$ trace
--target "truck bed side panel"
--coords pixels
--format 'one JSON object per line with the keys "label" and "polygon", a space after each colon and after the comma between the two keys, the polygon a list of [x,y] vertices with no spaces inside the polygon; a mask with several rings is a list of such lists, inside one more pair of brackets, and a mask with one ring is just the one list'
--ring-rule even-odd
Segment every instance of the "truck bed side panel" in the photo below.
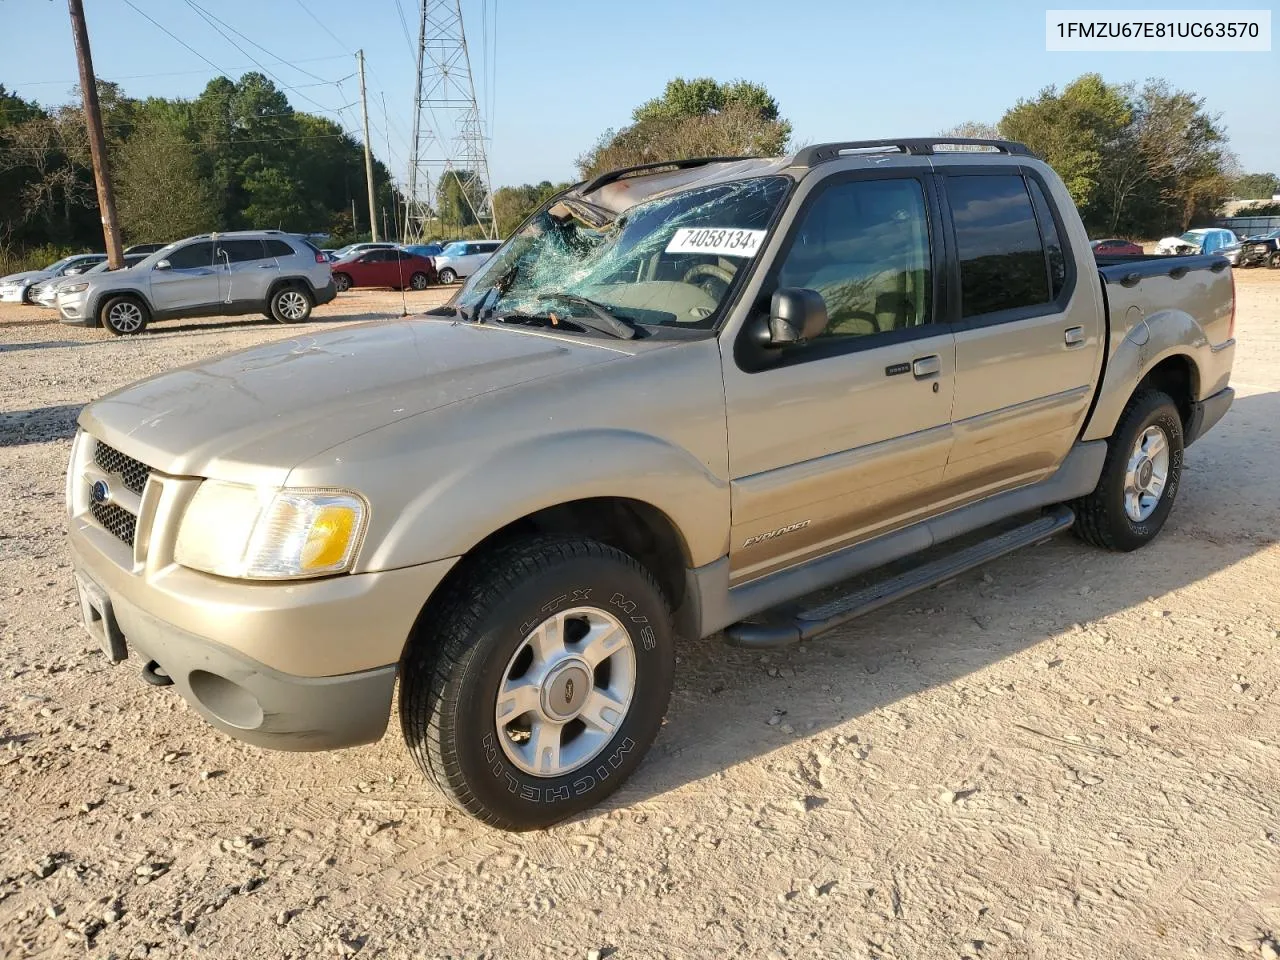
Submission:
{"label": "truck bed side panel", "polygon": [[1229,264],[1221,256],[1164,256],[1099,258],[1099,274],[1107,301],[1109,328],[1109,346],[1106,370],[1094,411],[1081,438],[1089,441],[1109,436],[1137,385],[1156,365],[1173,356],[1184,356],[1191,366],[1193,400],[1200,401],[1226,388],[1235,347],[1231,332],[1234,291]]}

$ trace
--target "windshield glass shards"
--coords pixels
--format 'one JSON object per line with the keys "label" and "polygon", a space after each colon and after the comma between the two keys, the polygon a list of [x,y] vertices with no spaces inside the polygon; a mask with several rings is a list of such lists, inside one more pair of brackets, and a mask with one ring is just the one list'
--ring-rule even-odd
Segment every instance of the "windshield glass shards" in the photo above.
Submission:
{"label": "windshield glass shards", "polygon": [[599,207],[565,197],[530,220],[466,285],[456,302],[465,317],[526,322],[543,317],[553,322],[598,321],[576,325],[595,330],[602,316],[614,318],[621,325],[675,326],[706,329],[714,326],[736,278],[750,267],[792,182],[776,175],[698,188],[641,203],[612,219]]}

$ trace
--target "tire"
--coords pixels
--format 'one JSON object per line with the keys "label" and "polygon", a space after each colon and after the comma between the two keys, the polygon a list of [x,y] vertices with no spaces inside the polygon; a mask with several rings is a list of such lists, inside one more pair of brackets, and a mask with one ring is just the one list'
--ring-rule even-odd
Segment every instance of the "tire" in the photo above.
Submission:
{"label": "tire", "polygon": [[425,290],[429,285],[429,279],[427,274],[423,272],[415,272],[410,279],[410,288],[417,291]]}
{"label": "tire", "polygon": [[119,295],[107,299],[100,308],[98,316],[100,324],[114,335],[118,336],[135,335],[142,332],[150,321],[150,315],[147,306],[140,298],[129,295]]}
{"label": "tire", "polygon": [[353,285],[351,277],[344,273],[333,273],[332,276],[336,291],[340,293],[348,291]]}
{"label": "tire", "polygon": [[[402,732],[414,761],[436,788],[458,808],[487,824],[507,830],[540,829],[593,806],[615,791],[637,767],[659,730],[670,696],[675,665],[670,606],[650,573],[629,555],[594,540],[542,537],[520,541],[474,558],[425,616],[402,664],[400,706]],[[593,672],[575,653],[590,654],[591,636],[558,646],[559,660],[534,656],[545,624],[563,623],[559,636],[580,637],[586,629],[613,642]],[[512,705],[501,722],[497,714],[501,688],[540,675],[541,685],[528,682],[525,712]],[[629,687],[629,701],[618,711],[596,710],[602,724],[586,724],[573,710],[590,713],[602,694],[618,704]],[[548,752],[537,758],[535,740],[555,745],[557,765],[536,773],[531,765],[552,760]],[[566,711],[554,724],[547,718],[554,709]]]}
{"label": "tire", "polygon": [[308,291],[298,286],[291,285],[281,287],[272,293],[269,305],[271,317],[280,323],[301,323],[309,319],[313,306],[313,299]]}
{"label": "tire", "polygon": [[1280,250],[1271,254],[1267,261],[1268,267],[1272,269],[1280,269]]}
{"label": "tire", "polygon": [[439,271],[438,277],[440,283],[446,285],[453,284],[457,279],[457,275],[455,271],[447,267]]}
{"label": "tire", "polygon": [[[1071,504],[1077,515],[1073,530],[1086,543],[1124,553],[1144,546],[1156,537],[1164,525],[1176,499],[1183,465],[1184,446],[1182,420],[1176,405],[1168,395],[1156,389],[1144,389],[1135,394],[1126,406],[1110,440],[1101,476],[1095,491]],[[1134,496],[1133,489],[1141,486],[1146,475],[1143,459],[1156,466],[1148,476],[1159,476],[1160,455],[1147,456],[1157,448],[1152,430],[1163,435],[1168,454],[1163,466],[1165,479],[1158,492],[1152,495],[1152,487],[1146,486],[1147,496]],[[1130,468],[1136,464],[1137,484],[1130,484]],[[1140,455],[1138,449],[1141,440],[1144,453]]]}

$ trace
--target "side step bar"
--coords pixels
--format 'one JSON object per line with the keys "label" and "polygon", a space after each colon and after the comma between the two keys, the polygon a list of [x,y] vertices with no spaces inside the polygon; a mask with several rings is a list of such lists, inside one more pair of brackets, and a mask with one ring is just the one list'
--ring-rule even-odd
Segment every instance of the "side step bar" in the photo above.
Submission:
{"label": "side step bar", "polygon": [[817,606],[797,611],[786,620],[759,623],[741,622],[725,628],[726,641],[731,645],[749,648],[771,648],[789,645],[812,639],[889,603],[945,581],[1023,547],[1040,543],[1071,527],[1076,516],[1068,506],[1058,506],[1032,521],[888,579],[854,591]]}

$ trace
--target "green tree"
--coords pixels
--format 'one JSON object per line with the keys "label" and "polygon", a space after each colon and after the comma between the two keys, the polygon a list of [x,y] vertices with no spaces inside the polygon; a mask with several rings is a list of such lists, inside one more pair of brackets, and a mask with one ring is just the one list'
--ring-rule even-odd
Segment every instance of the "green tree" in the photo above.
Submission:
{"label": "green tree", "polygon": [[1124,133],[1133,121],[1133,110],[1125,88],[1105,83],[1099,74],[1085,74],[1068,84],[1060,93],[1052,86],[1043,89],[1034,100],[1021,100],[1001,118],[999,129],[1002,137],[1022,142],[1054,167],[1087,221],[1100,219],[1101,213],[1095,206],[1105,163],[1121,148]]}
{"label": "green tree", "polygon": [[565,183],[555,184],[545,180],[539,183],[500,188],[494,194],[493,200],[499,236],[506,237],[512,232],[531,214],[551,198],[567,189],[570,185]]}
{"label": "green tree", "polygon": [[633,112],[633,124],[620,130],[607,130],[576,163],[583,178],[614,168],[650,162],[713,155],[778,155],[786,149],[792,132],[791,124],[780,116],[778,104],[763,86],[744,81],[721,83],[709,78],[686,79],[678,78],[669,81],[662,96],[645,102]]}
{"label": "green tree", "polygon": [[216,208],[208,185],[200,178],[198,168],[198,146],[190,142],[173,125],[155,120],[145,120],[113,156],[113,169],[121,227],[130,242],[172,241],[209,229],[214,220]]}
{"label": "green tree", "polygon": [[465,228],[479,225],[489,215],[484,205],[484,186],[474,174],[468,171],[450,170],[441,175],[436,187],[436,202],[437,214],[446,232],[450,232],[450,228]]}
{"label": "green tree", "polygon": [[1269,199],[1280,191],[1280,176],[1273,173],[1253,173],[1243,175],[1235,179],[1231,186],[1231,194],[1238,199]]}

